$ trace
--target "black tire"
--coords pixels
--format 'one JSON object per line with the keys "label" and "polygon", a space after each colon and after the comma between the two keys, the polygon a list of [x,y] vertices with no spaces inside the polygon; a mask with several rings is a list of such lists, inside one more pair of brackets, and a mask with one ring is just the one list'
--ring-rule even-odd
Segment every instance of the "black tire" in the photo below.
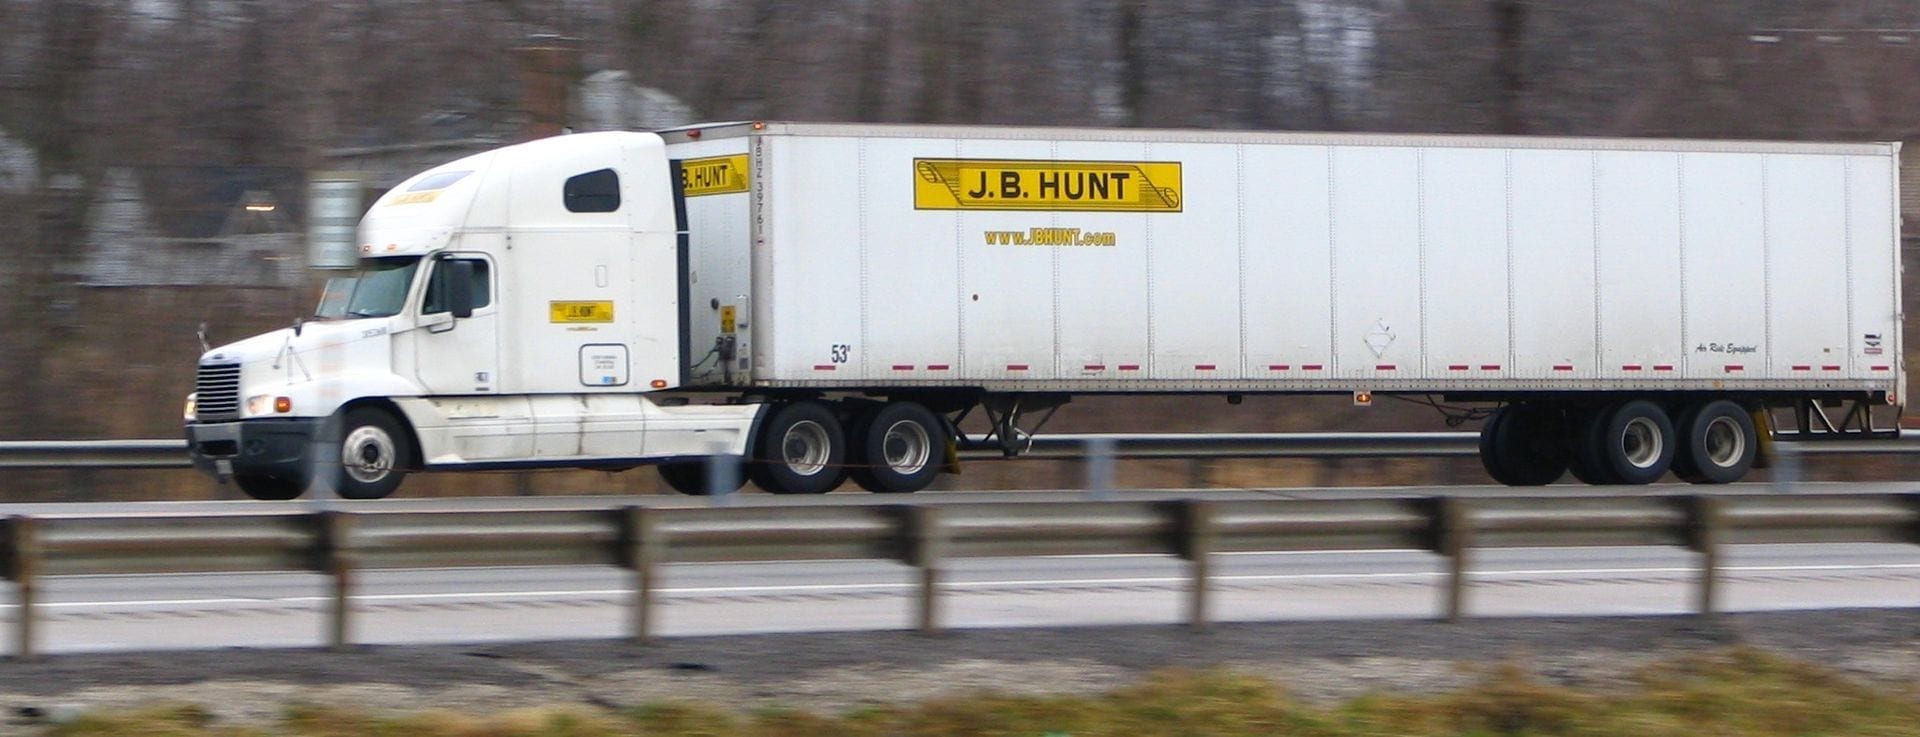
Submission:
{"label": "black tire", "polygon": [[236,475],[234,481],[241,491],[252,499],[264,501],[283,501],[295,499],[303,494],[307,485],[304,479],[289,479],[271,476]]}
{"label": "black tire", "polygon": [[1511,407],[1502,407],[1491,414],[1481,428],[1479,439],[1479,455],[1484,469],[1495,482],[1504,485],[1515,485],[1505,463],[1506,459],[1496,441],[1500,428],[1511,415]]}
{"label": "black tire", "polygon": [[1691,483],[1702,484],[1725,484],[1740,480],[1752,467],[1756,459],[1759,442],[1756,429],[1748,412],[1737,404],[1726,400],[1715,400],[1688,407],[1681,415],[1675,429],[1680,443],[1672,465],[1677,476]]}
{"label": "black tire", "polygon": [[394,492],[403,481],[412,457],[411,437],[399,420],[385,410],[375,407],[354,407],[328,425],[330,430],[322,436],[338,453],[330,459],[323,456],[322,474],[339,496],[346,499],[365,500],[385,498]]}
{"label": "black tire", "polygon": [[[682,494],[697,496],[708,496],[713,491],[708,484],[708,461],[684,461],[659,464],[656,468],[662,478],[669,487]],[[734,487],[725,491],[729,492],[738,491],[746,482],[744,475],[736,473]]]}
{"label": "black tire", "polygon": [[1483,438],[1483,454],[1489,439],[1499,464],[1506,477],[1500,481],[1509,486],[1542,486],[1558,481],[1568,470],[1567,453],[1562,441],[1561,418],[1558,411],[1549,407],[1517,404],[1502,411],[1506,417],[1492,428],[1491,438]]}
{"label": "black tire", "polygon": [[755,483],[772,494],[817,494],[829,492],[846,480],[846,436],[840,423],[831,410],[816,401],[799,401],[771,409],[755,448],[755,461],[749,475]]}
{"label": "black tire", "polygon": [[1593,426],[1605,412],[1601,411],[1587,411],[1568,412],[1561,433],[1563,444],[1568,450],[1568,469],[1577,480],[1588,485],[1608,485],[1622,483],[1603,468],[1598,459],[1598,447],[1594,439],[1596,432]]}
{"label": "black tire", "polygon": [[919,404],[911,402],[893,402],[864,413],[849,436],[851,476],[857,484],[868,491],[880,493],[910,493],[926,488],[937,476],[945,459],[948,440],[944,425],[938,416]]}
{"label": "black tire", "polygon": [[1591,454],[1591,465],[1616,483],[1642,486],[1656,481],[1668,471],[1679,444],[1671,421],[1665,411],[1658,405],[1646,400],[1630,400],[1615,405],[1597,414],[1589,426],[1591,432],[1586,450]]}

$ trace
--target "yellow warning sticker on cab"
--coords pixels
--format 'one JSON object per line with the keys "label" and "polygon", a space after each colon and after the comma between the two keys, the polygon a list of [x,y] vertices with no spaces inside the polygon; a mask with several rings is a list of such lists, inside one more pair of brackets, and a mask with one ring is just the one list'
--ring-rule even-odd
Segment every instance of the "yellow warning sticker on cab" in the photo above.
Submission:
{"label": "yellow warning sticker on cab", "polygon": [[614,302],[610,300],[600,301],[550,301],[550,323],[611,323],[614,318]]}
{"label": "yellow warning sticker on cab", "polygon": [[1023,210],[1121,212],[1182,212],[1182,171],[1180,162],[1058,161],[1042,160],[914,159],[914,208],[926,210]]}
{"label": "yellow warning sticker on cab", "polygon": [[387,201],[386,205],[399,205],[428,203],[434,201],[440,195],[443,190],[435,190],[411,192],[397,195]]}
{"label": "yellow warning sticker on cab", "polygon": [[748,178],[749,167],[747,154],[732,155],[683,160],[681,164],[681,180],[684,196],[689,197],[745,192],[749,191]]}

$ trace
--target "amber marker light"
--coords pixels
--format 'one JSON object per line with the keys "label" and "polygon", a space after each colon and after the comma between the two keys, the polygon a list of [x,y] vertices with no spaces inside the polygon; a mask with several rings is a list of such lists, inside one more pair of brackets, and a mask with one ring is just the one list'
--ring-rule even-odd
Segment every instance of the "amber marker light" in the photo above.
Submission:
{"label": "amber marker light", "polygon": [[292,409],[292,403],[290,397],[281,396],[274,399],[274,411],[277,413],[290,413]]}
{"label": "amber marker light", "polygon": [[660,379],[651,380],[651,387],[657,389],[662,389],[668,387],[668,381]]}

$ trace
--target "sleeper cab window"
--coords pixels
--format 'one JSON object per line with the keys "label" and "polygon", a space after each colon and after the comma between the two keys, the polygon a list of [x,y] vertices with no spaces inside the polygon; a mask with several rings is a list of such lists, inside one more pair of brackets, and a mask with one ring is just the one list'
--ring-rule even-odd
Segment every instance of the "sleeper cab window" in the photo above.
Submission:
{"label": "sleeper cab window", "polygon": [[611,169],[602,169],[573,176],[566,180],[564,191],[564,204],[569,211],[579,213],[614,212],[620,207],[620,192],[618,175]]}

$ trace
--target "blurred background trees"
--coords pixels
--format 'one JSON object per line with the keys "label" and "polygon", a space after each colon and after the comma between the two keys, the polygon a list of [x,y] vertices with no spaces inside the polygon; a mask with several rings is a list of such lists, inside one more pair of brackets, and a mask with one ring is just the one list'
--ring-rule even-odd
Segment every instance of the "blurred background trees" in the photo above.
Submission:
{"label": "blurred background trees", "polygon": [[[529,91],[528,45],[557,45],[563,85],[609,71],[694,121],[750,119],[1904,141],[1920,123],[1920,5],[1909,0],[1741,0],[1549,2],[1530,0],[820,0],[0,0],[0,378],[0,439],[170,436],[179,399],[191,381],[196,325],[208,321],[216,344],[277,325],[308,309],[310,284],[274,275],[302,274],[299,238],[234,247],[234,236],[300,230],[305,173],[341,167],[343,151],[382,151],[431,141],[514,139],[539,112]],[[1235,413],[1229,429],[1313,428],[1311,415]],[[272,200],[277,226],[232,215],[261,196]],[[1425,427],[1378,410],[1357,421],[1402,429]]]}

